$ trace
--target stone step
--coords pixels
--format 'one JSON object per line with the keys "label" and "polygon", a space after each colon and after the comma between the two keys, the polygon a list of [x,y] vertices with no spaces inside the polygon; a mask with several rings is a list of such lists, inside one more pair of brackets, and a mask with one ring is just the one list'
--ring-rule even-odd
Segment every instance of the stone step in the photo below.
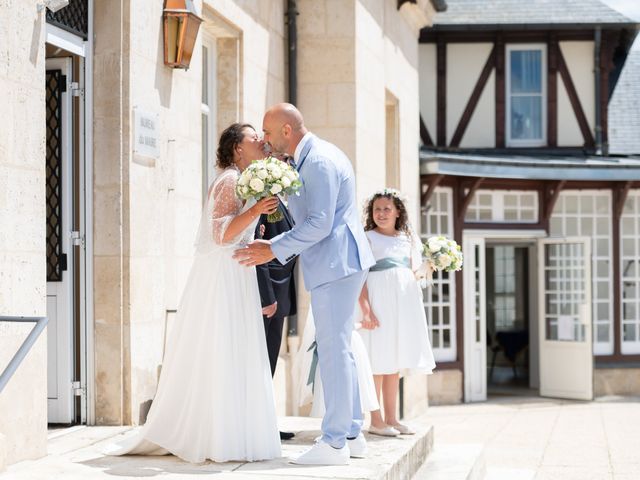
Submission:
{"label": "stone step", "polygon": [[436,444],[424,465],[419,469],[412,480],[481,480],[485,479],[486,471],[486,466],[484,457],[482,444]]}
{"label": "stone step", "polygon": [[312,444],[315,437],[320,434],[320,420],[306,417],[280,417],[279,426],[284,431],[292,431],[297,434],[292,441],[283,442],[282,457],[274,460],[250,463],[242,462],[191,464],[173,456],[150,457],[138,456],[116,457],[105,456],[103,452],[106,446],[134,434],[134,430],[123,431],[123,427],[89,427],[69,430],[62,435],[55,433],[49,441],[49,454],[42,459],[14,464],[8,467],[8,473],[12,480],[49,480],[54,477],[69,480],[90,480],[138,477],[161,472],[163,479],[210,478],[217,480],[261,480],[282,478],[290,480],[306,478],[329,479],[405,480],[411,478],[428,457],[433,446],[434,428],[421,420],[409,422],[418,432],[414,435],[391,438],[366,434],[370,451],[365,459],[352,459],[349,466],[327,466],[321,467],[293,465],[289,463],[289,457],[294,457]]}
{"label": "stone step", "polygon": [[1,433],[0,434],[0,472],[4,471],[6,467],[6,440],[5,436]]}

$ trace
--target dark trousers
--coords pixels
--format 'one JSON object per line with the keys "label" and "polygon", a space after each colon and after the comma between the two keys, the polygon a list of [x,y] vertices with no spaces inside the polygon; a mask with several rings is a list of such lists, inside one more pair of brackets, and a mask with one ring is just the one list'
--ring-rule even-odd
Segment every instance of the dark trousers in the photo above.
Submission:
{"label": "dark trousers", "polygon": [[270,363],[272,378],[275,372],[279,352],[281,344],[283,329],[284,317],[280,316],[274,316],[270,318],[263,316],[267,345],[268,354]]}

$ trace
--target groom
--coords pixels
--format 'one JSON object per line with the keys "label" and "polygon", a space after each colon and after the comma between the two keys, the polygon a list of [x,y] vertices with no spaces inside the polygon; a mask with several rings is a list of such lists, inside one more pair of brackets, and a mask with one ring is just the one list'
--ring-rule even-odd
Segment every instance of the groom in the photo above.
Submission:
{"label": "groom", "polygon": [[316,328],[316,342],[326,411],[322,424],[322,436],[316,444],[292,462],[297,464],[338,465],[348,464],[350,457],[363,457],[366,452],[366,442],[361,431],[363,416],[360,403],[356,370],[350,344],[357,300],[369,269],[375,262],[359,218],[356,202],[354,173],[349,158],[335,146],[314,136],[305,128],[302,115],[292,104],[282,103],[269,109],[263,119],[264,138],[274,152],[287,154],[293,157],[303,184],[298,195],[289,196],[289,208],[296,224],[293,229],[268,241],[256,240],[245,248],[236,251],[235,256],[242,264],[251,266],[265,263],[275,258],[283,264],[299,254],[301,259],[305,286],[311,292],[311,302]]}

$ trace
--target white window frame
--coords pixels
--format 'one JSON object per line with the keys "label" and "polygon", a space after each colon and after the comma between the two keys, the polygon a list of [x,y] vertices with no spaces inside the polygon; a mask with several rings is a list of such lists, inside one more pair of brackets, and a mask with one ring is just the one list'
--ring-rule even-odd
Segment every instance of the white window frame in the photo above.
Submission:
{"label": "white window frame", "polygon": [[[442,315],[440,315],[438,328],[434,328],[432,319],[429,313],[433,308],[438,308],[440,312],[444,306],[449,308],[449,323],[448,327],[450,337],[449,346],[445,347],[439,346],[434,348],[432,339],[432,348],[436,362],[449,362],[457,360],[457,323],[456,300],[456,275],[449,272],[449,300],[445,302],[440,301],[433,303],[431,293],[433,288],[438,288],[438,283],[428,287],[425,291],[424,304],[425,310],[427,314],[427,320],[430,339],[433,338],[434,331],[444,331]],[[449,187],[436,187],[431,198],[433,199],[436,195],[444,193],[446,197],[446,213],[438,213],[438,217],[446,216],[447,220],[447,232],[432,232],[428,230],[430,224],[429,219],[430,214],[429,211],[421,215],[422,221],[426,222],[426,233],[423,232],[423,228],[420,229],[422,241],[426,241],[427,238],[434,235],[443,235],[453,239],[453,189]],[[434,281],[441,273],[434,273]],[[440,217],[436,224],[441,225]]]}
{"label": "white window frame", "polygon": [[[202,194],[203,202],[207,195],[209,186],[215,177],[215,162],[214,158],[216,149],[217,107],[216,94],[217,90],[216,86],[217,74],[217,54],[215,38],[207,34],[203,34],[202,39],[201,52],[204,57],[206,49],[208,71],[202,73],[207,79],[207,103],[201,102],[201,119],[204,114],[208,119],[208,123],[206,143],[204,138],[202,139],[201,148],[209,150],[203,153],[208,162],[202,161]],[[214,166],[211,170],[208,167],[210,161],[214,162]],[[204,70],[204,58],[202,58],[202,67]],[[201,84],[201,89],[205,88]]]}
{"label": "white window frame", "polygon": [[[506,141],[507,147],[534,147],[545,146],[547,143],[547,46],[542,43],[529,43],[525,44],[510,44],[506,45],[505,85],[506,90],[505,94],[506,100],[505,120],[506,124]],[[542,76],[541,83],[541,90],[542,104],[541,108],[542,124],[541,128],[542,138],[538,139],[512,139],[511,134],[511,58],[511,51],[521,51],[523,50],[539,50],[542,52],[541,59],[541,72]]]}
{"label": "white window frame", "polygon": [[[472,223],[505,223],[538,224],[540,216],[539,199],[538,191],[530,190],[487,190],[485,189],[476,191],[465,216],[465,222]],[[515,207],[520,218],[523,211],[534,211],[534,219],[504,219],[506,209],[504,200],[506,195],[514,195],[518,196],[518,207]],[[521,204],[521,198],[526,195],[530,195],[533,199],[533,208],[523,208]],[[488,195],[491,199],[491,207],[479,206],[479,201],[480,195]],[[491,211],[491,219],[481,219],[479,215],[481,209],[487,209],[488,207]]]}
{"label": "white window frame", "polygon": [[[635,257],[636,262],[640,260],[640,218],[638,218],[640,207],[640,190],[628,191],[627,202],[632,199],[633,203],[633,209],[631,213],[627,213],[623,210],[620,220],[620,236],[619,240],[620,244],[620,299],[620,340],[621,352],[623,355],[636,354],[640,354],[640,338],[637,329],[640,329],[640,298],[640,272],[636,271],[636,275],[631,281],[635,281],[636,295],[635,301],[630,303],[634,303],[636,308],[636,319],[629,321],[625,321],[624,316],[624,302],[623,298],[624,280],[623,274],[624,270],[624,259],[631,258],[624,256],[623,250],[623,240],[631,237],[624,237],[622,229],[622,219],[631,217],[634,221],[634,238],[636,242]],[[631,341],[624,341],[624,325],[627,323],[633,323],[636,327],[636,336],[639,340]],[[636,263],[636,269],[640,268],[640,263]]]}
{"label": "white window frame", "polygon": [[[603,324],[593,320],[597,314],[597,305],[599,298],[597,295],[597,282],[599,278],[597,275],[597,261],[602,259],[598,254],[597,247],[592,234],[587,236],[591,239],[592,245],[591,251],[592,261],[591,267],[592,287],[592,311],[593,351],[594,355],[608,355],[613,354],[614,322],[613,311],[613,303],[615,300],[613,296],[613,242],[611,237],[609,236],[609,246],[607,256],[609,260],[608,282],[609,288],[609,339],[605,342],[598,341],[598,325]],[[609,209],[608,216],[611,223],[612,216],[612,201],[611,190],[570,190],[561,192],[559,200],[569,195],[580,197],[589,196],[594,197],[599,196],[607,198],[607,202]],[[566,232],[566,225],[565,218],[569,216],[564,211],[559,211],[560,201],[557,201],[551,216],[551,220],[555,217],[561,219],[562,223],[563,236],[575,236]],[[579,213],[569,215],[581,220],[585,218],[578,206]],[[609,235],[612,234],[613,228],[612,222],[609,226]],[[582,236],[582,234],[579,223],[578,226],[578,232],[574,232]],[[598,216],[594,215],[590,217],[592,220]]]}

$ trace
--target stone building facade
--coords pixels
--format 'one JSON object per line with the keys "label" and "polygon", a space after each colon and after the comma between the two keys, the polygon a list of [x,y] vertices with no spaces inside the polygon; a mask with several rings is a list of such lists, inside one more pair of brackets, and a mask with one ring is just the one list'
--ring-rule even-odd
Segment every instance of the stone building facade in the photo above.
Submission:
{"label": "stone building facade", "polygon": [[[0,87],[4,114],[0,118],[0,316],[48,316],[49,324],[0,395],[0,466],[46,454],[47,423],[103,425],[142,424],[154,395],[166,343],[192,257],[192,247],[206,185],[212,180],[216,137],[232,121],[250,122],[259,130],[267,106],[289,99],[287,8],[295,3],[297,26],[297,102],[311,131],[340,146],[354,163],[359,201],[385,185],[401,188],[412,201],[412,220],[418,222],[419,172],[418,34],[435,13],[429,1],[363,0],[230,0],[193,2],[203,19],[189,70],[172,70],[163,64],[162,2],[73,0],[57,13],[39,7],[37,0],[0,1]],[[30,324],[0,322],[0,365],[4,367],[29,332]],[[298,413],[290,392],[290,364],[286,343],[276,380],[279,414]],[[427,406],[426,379],[405,383],[406,415],[417,414]],[[140,144],[141,125],[151,126],[155,144],[150,153]],[[306,294],[300,288],[298,332],[306,319]]]}

